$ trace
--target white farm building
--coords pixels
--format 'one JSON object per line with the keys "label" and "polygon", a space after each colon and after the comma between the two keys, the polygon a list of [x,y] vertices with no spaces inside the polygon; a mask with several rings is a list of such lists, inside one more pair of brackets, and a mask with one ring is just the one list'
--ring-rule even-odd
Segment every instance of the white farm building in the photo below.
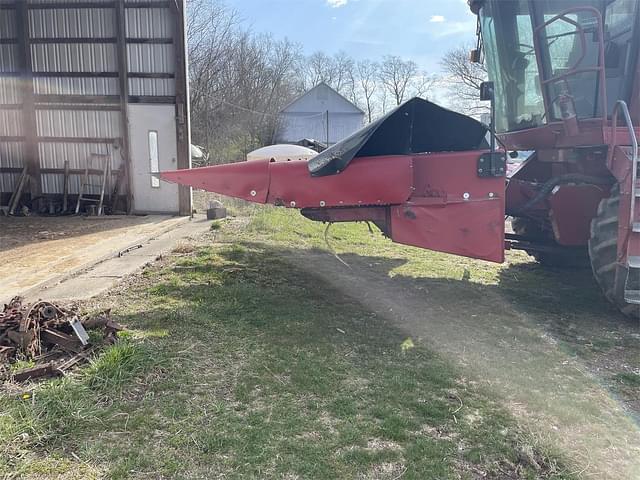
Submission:
{"label": "white farm building", "polygon": [[304,139],[312,139],[331,145],[347,137],[362,127],[364,123],[365,113],[355,105],[326,84],[322,82],[287,105],[280,113],[279,123],[274,140],[275,143],[294,143]]}

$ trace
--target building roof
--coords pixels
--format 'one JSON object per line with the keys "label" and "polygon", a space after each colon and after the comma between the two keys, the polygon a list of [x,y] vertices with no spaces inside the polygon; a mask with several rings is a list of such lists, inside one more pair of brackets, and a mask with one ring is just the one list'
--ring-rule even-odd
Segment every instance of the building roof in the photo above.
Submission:
{"label": "building roof", "polygon": [[[322,82],[311,89],[299,96],[281,109],[281,113],[295,112],[297,106],[300,107],[304,102],[315,94],[320,93],[323,89],[327,94],[327,98],[331,96],[339,103],[350,109],[354,113],[365,114],[365,112],[352,102],[324,82]],[[308,112],[313,110],[306,109],[297,111],[304,111]]]}

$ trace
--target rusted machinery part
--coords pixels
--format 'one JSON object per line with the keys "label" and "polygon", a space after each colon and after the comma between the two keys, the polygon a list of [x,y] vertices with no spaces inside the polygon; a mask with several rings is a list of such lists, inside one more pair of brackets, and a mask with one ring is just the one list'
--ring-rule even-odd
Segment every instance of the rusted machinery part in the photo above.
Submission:
{"label": "rusted machinery part", "polygon": [[536,221],[530,218],[522,217],[518,217],[511,220],[512,228],[515,234],[520,236],[534,244],[536,241],[553,246],[554,244],[558,247],[553,249],[530,250],[526,249],[525,251],[532,256],[542,265],[551,267],[568,268],[588,268],[590,265],[588,253],[585,248],[571,247],[563,247],[556,244],[551,226],[546,230]]}
{"label": "rusted machinery part", "polygon": [[620,309],[627,316],[640,319],[640,306],[624,302],[624,282],[620,282],[616,287],[616,277],[625,279],[627,275],[626,268],[618,264],[617,259],[618,218],[620,199],[617,186],[612,195],[608,198],[602,200],[599,207],[597,216],[593,220],[591,226],[591,237],[589,243],[589,253],[595,279],[602,289],[606,298]]}
{"label": "rusted machinery part", "polygon": [[524,214],[549,196],[558,185],[577,184],[598,185],[611,186],[614,182],[613,178],[592,176],[581,174],[572,173],[570,174],[560,175],[549,180],[540,188],[537,194],[516,211],[512,213],[515,215]]}

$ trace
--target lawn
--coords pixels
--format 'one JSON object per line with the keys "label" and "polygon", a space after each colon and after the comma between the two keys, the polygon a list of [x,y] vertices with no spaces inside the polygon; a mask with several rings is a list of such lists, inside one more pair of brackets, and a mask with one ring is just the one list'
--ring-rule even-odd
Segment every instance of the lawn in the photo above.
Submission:
{"label": "lawn", "polygon": [[[324,246],[321,227],[270,212],[256,214],[248,226],[240,230],[231,222],[211,232],[226,243],[184,245],[119,288],[85,305],[88,310],[112,306],[117,320],[128,327],[117,344],[103,351],[92,363],[66,378],[32,385],[5,385],[0,396],[0,477],[13,478],[364,478],[379,479],[572,478],[559,452],[528,435],[493,395],[461,370],[340,291],[284,261],[275,245]],[[442,276],[470,272],[472,281],[497,282],[499,269],[481,271],[464,260],[452,267],[449,257],[432,254],[421,259]],[[348,248],[368,248],[375,241],[360,227],[338,227],[331,237],[340,252]],[[400,268],[405,275],[424,267],[411,261]],[[378,253],[395,247],[381,240]],[[402,257],[404,246],[392,253]]]}

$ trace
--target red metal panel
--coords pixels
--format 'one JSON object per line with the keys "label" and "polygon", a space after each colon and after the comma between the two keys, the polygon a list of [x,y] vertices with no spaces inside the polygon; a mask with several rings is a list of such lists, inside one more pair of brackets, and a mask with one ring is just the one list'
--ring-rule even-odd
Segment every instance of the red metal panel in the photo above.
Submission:
{"label": "red metal panel", "polygon": [[271,180],[267,202],[298,208],[371,205],[381,205],[400,204],[407,200],[411,194],[413,181],[412,156],[381,156],[355,158],[345,170],[336,175],[320,177],[311,177],[306,162],[270,163]]}
{"label": "red metal panel", "polygon": [[391,208],[391,233],[393,241],[405,244],[499,263],[504,261],[504,198],[496,198],[464,202],[436,205],[409,204]]}
{"label": "red metal panel", "polygon": [[609,189],[601,186],[589,185],[564,185],[556,188],[555,192],[549,197],[550,211],[550,217],[556,240],[560,245],[569,246],[581,246],[586,245],[590,237],[590,228],[591,220],[596,216],[599,203],[604,198],[609,196]]}
{"label": "red metal panel", "polygon": [[562,122],[554,122],[543,126],[499,134],[501,140],[509,150],[531,150],[555,148],[561,148],[577,146],[585,146],[602,145],[604,142],[603,121],[600,117],[599,119],[582,119],[580,122],[580,133],[576,136],[567,136]]}
{"label": "red metal panel", "polygon": [[478,177],[478,160],[483,151],[469,151],[426,154],[414,157],[414,193],[407,204],[391,208],[391,237],[396,242],[449,253],[498,262],[504,261],[505,177]]}
{"label": "red metal panel", "polygon": [[[266,203],[269,184],[269,159],[220,165],[208,167],[162,172],[160,178],[166,181],[191,186],[195,188],[217,193],[258,203]],[[303,163],[306,169],[306,162]]]}
{"label": "red metal panel", "polygon": [[421,197],[437,199],[444,201],[452,201],[473,200],[481,198],[491,198],[504,195],[506,181],[504,177],[489,177],[479,178],[478,173],[478,158],[486,151],[467,151],[459,152],[436,153],[414,156],[414,184],[415,190],[411,198]]}

